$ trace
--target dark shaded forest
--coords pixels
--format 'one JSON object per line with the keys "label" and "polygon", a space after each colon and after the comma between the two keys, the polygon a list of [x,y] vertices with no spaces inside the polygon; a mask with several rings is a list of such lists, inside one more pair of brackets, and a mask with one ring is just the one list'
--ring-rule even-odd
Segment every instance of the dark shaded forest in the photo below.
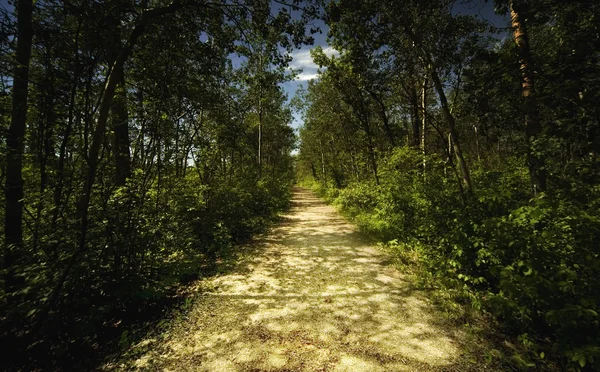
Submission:
{"label": "dark shaded forest", "polygon": [[294,177],[291,153],[296,141],[285,96],[278,84],[293,77],[286,69],[292,47],[311,41],[304,27],[315,8],[295,1],[273,12],[266,1],[43,1],[21,0],[5,5],[1,15],[1,143],[3,244],[0,334],[8,367],[15,369],[73,367],[74,360],[84,360],[111,340],[121,338],[127,326],[150,316],[175,297],[178,287],[211,272],[211,267],[230,256],[234,247],[262,230],[287,204]]}
{"label": "dark shaded forest", "polygon": [[[599,370],[600,362],[600,3],[593,0],[472,0],[341,0],[337,1],[197,0],[14,0],[0,7],[0,161],[2,244],[0,291],[0,334],[6,370],[53,370],[92,367],[93,357],[128,347],[130,328],[160,318],[182,298],[181,291],[190,283],[219,272],[219,266],[236,255],[238,246],[267,229],[288,206],[293,183],[308,184],[418,273],[423,285],[445,291],[451,300],[493,317],[507,335],[520,344],[510,359],[515,369]],[[281,86],[298,72],[289,68],[293,49],[312,43],[317,21],[327,24],[329,44],[339,52],[330,57],[318,46],[311,53],[321,72],[290,101]],[[491,7],[508,20],[505,28],[456,10],[458,5]],[[294,109],[301,113],[303,123],[298,136],[292,127]]]}

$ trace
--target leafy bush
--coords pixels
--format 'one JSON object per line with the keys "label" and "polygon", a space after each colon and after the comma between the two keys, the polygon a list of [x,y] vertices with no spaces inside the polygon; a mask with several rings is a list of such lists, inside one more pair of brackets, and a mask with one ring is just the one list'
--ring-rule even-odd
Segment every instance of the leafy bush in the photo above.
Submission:
{"label": "leafy bush", "polygon": [[[455,176],[440,159],[428,156],[426,174],[422,170],[422,157],[413,150],[402,147],[381,161],[380,185],[370,182],[355,182],[340,190],[332,190],[333,185],[320,185],[322,194],[331,196],[335,205],[356,221],[361,228],[384,241],[392,240],[390,247],[404,247],[400,253],[405,262],[414,262],[415,253],[425,274],[435,281],[449,286],[466,288],[473,304],[497,316],[509,330],[519,337],[523,346],[531,352],[526,363],[539,362],[547,355],[560,355],[575,369],[600,363],[600,253],[600,218],[597,207],[600,195],[588,190],[585,197],[574,198],[564,193],[548,194],[530,200],[527,193],[528,181],[526,170],[513,159],[506,159],[505,168],[491,171],[480,168],[472,173],[477,192],[477,199],[465,200],[460,197]],[[407,250],[406,245],[419,241],[419,249]]]}
{"label": "leafy bush", "polygon": [[[92,206],[85,250],[78,249],[78,224],[59,224],[57,231],[40,234],[38,255],[29,255],[25,271],[20,274],[26,283],[15,305],[5,312],[7,316],[0,336],[11,341],[16,352],[34,355],[48,355],[56,365],[69,364],[81,354],[89,353],[95,344],[107,343],[123,334],[123,327],[147,318],[171,301],[180,286],[211,272],[217,263],[234,255],[236,244],[243,242],[264,229],[278,213],[289,205],[291,181],[284,177],[271,181],[258,181],[249,177],[230,183],[217,179],[214,184],[204,184],[193,171],[181,179],[173,179],[162,185],[146,185],[143,171],[136,171],[125,186],[110,190],[103,196],[95,195],[97,200],[104,200],[104,204],[96,204]],[[44,312],[50,302],[54,288],[71,259],[73,264],[50,311]],[[7,309],[10,300],[0,294],[0,308]],[[56,255],[57,266],[47,264],[48,256]],[[36,333],[44,334],[43,339],[35,339]],[[19,318],[16,314],[27,314]]]}

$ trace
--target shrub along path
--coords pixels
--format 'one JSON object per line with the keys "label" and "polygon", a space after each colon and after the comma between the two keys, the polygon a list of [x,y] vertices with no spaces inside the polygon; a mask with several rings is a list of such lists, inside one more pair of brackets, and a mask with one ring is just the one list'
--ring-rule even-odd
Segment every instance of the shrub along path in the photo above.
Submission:
{"label": "shrub along path", "polygon": [[481,340],[464,332],[462,327],[453,324],[428,301],[426,292],[416,290],[391,264],[390,258],[362,236],[355,227],[306,189],[295,188],[293,206],[279,226],[258,243],[258,254],[246,259],[231,273],[201,281],[198,292],[185,315],[173,321],[171,325],[133,345],[121,360],[105,365],[104,369],[142,369],[220,371],[402,371],[431,370],[456,371],[489,369],[478,356],[485,347]]}

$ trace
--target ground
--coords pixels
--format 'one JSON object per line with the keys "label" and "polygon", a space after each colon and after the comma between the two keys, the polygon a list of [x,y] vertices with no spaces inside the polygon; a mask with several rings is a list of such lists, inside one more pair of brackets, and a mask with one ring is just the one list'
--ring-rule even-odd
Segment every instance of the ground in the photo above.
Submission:
{"label": "ground", "polygon": [[166,329],[154,332],[130,347],[125,357],[104,366],[106,370],[225,371],[444,371],[491,370],[473,356],[473,350],[481,350],[482,344],[462,327],[451,322],[433,305],[426,292],[417,290],[391,263],[390,257],[362,235],[332,207],[321,201],[307,189],[294,188],[293,206],[278,226],[257,243],[255,255],[247,257],[230,273],[203,280],[185,315],[178,318]]}

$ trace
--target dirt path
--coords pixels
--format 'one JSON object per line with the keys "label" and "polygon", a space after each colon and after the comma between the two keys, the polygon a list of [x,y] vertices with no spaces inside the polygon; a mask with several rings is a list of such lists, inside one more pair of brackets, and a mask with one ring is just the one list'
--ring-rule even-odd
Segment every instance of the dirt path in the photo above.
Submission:
{"label": "dirt path", "polygon": [[370,371],[477,370],[481,368],[466,361],[462,354],[464,335],[443,322],[423,293],[414,290],[390,264],[386,255],[365,241],[355,229],[332,208],[313,196],[308,190],[297,188],[294,192],[293,207],[284,217],[284,221],[265,239],[258,255],[249,259],[232,273],[205,281],[202,294],[196,299],[185,319],[180,319],[165,336],[149,338],[132,347],[133,358],[131,366],[144,370],[249,371]]}

